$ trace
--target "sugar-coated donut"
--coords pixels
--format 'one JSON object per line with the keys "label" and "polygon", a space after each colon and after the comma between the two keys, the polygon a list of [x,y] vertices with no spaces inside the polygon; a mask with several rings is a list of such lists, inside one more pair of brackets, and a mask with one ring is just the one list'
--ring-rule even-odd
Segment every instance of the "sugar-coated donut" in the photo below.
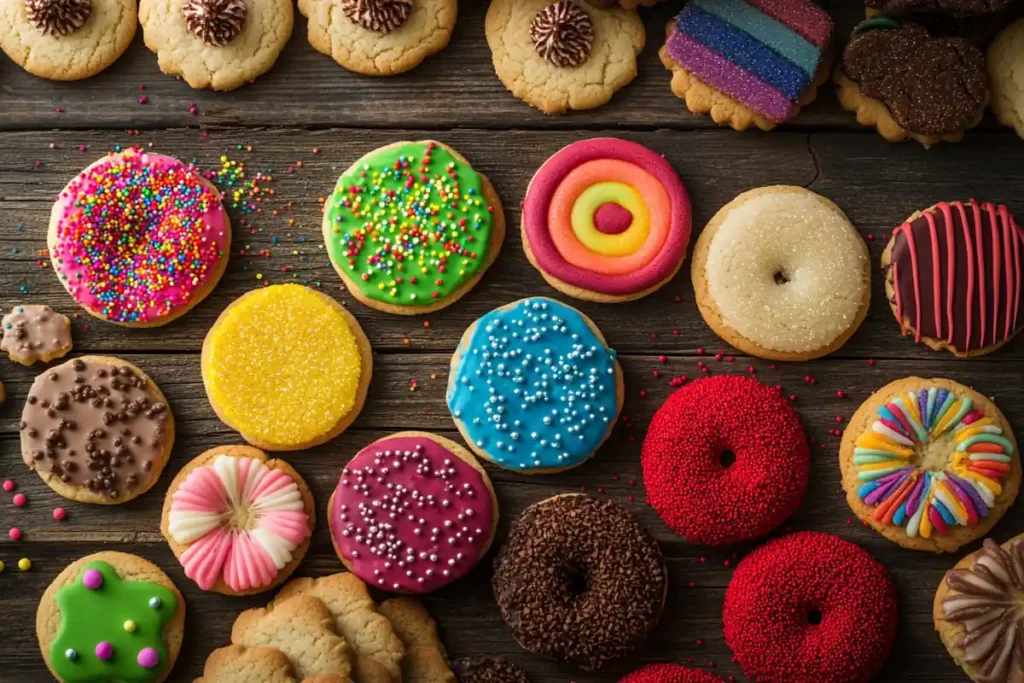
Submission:
{"label": "sugar-coated donut", "polygon": [[859,547],[836,536],[815,532],[801,532],[771,541],[750,553],[737,567],[726,591],[723,615],[726,642],[748,678],[761,681],[785,681],[789,683],[866,683],[879,673],[890,654],[898,627],[898,606],[895,587],[885,567]]}
{"label": "sugar-coated donut", "polygon": [[505,218],[499,196],[487,177],[475,171],[464,157],[449,146],[432,141],[394,143],[374,151],[359,159],[341,177],[324,210],[323,233],[330,260],[353,296],[366,305],[391,314],[412,315],[434,312],[455,302],[474,287],[499,254],[505,235]]}
{"label": "sugar-coated donut", "polygon": [[580,494],[560,495],[530,506],[512,523],[507,540],[496,559],[492,585],[501,613],[520,645],[532,653],[550,656],[588,671],[597,670],[634,650],[658,624],[667,591],[667,576],[660,548],[627,509],[609,500],[599,500]]}
{"label": "sugar-coated donut", "polygon": [[695,246],[691,274],[699,310],[712,331],[742,352],[770,360],[797,361],[821,357],[838,349],[852,336],[866,316],[871,296],[871,261],[866,245],[841,209],[827,199],[799,186],[771,186],[745,192],[717,212],[702,233]]}
{"label": "sugar-coated donut", "polygon": [[799,417],[781,393],[751,378],[720,376],[698,380],[674,393],[654,415],[644,442],[641,459],[649,503],[670,527],[690,541],[715,546],[735,543],[763,536],[782,524],[800,506],[807,484],[810,466],[810,453]]}
{"label": "sugar-coated donut", "polygon": [[202,589],[229,595],[247,595],[263,592],[283,583],[299,564],[308,548],[315,523],[315,506],[311,492],[299,474],[286,462],[269,458],[260,450],[247,446],[220,446],[205,452],[186,465],[171,483],[162,510],[161,531],[187,575]]}
{"label": "sugar-coated donut", "polygon": [[619,683],[724,683],[723,679],[699,669],[686,667],[675,664],[650,664],[620,679]]}
{"label": "sugar-coated donut", "polygon": [[52,264],[66,290],[87,312],[112,323],[135,327],[161,326],[185,314],[212,291],[227,267],[232,230],[218,190],[193,167],[173,158],[133,148],[102,158],[85,169],[64,188],[52,209],[47,240]]}
{"label": "sugar-coated donut", "polygon": [[497,528],[499,505],[489,478],[472,453],[453,441],[423,432],[400,432],[378,440],[358,452],[344,468],[328,509],[333,545],[344,566],[368,584],[388,591],[413,594],[429,593],[465,576],[488,550]]}
{"label": "sugar-coated donut", "polygon": [[611,138],[598,138],[570,144],[545,162],[532,179],[523,203],[522,230],[524,249],[529,260],[553,287],[575,298],[600,302],[629,302],[652,293],[672,279],[685,259],[692,223],[688,192],[672,166],[661,156],[637,143]]}
{"label": "sugar-coated donut", "polygon": [[616,355],[594,323],[580,311],[550,299],[538,297],[523,299],[490,312],[468,327],[452,359],[446,401],[460,432],[474,453],[502,467],[527,474],[551,473],[571,469],[588,460],[607,439],[615,425],[624,400],[624,383]]}
{"label": "sugar-coated donut", "polygon": [[961,357],[974,357],[988,354],[1008,343],[1024,326],[1024,315],[1019,315],[1024,284],[1022,265],[1024,258],[1024,233],[1006,206],[972,200],[968,202],[939,203],[923,211],[916,212],[895,230],[882,258],[886,294],[904,335],[913,334],[916,341],[938,350],[945,349]]}
{"label": "sugar-coated donut", "polygon": [[1021,485],[1021,462],[1013,432],[999,408],[982,394],[951,380],[910,377],[892,382],[873,394],[856,412],[847,425],[840,448],[842,479],[848,502],[856,515],[884,536],[906,548],[948,553],[988,533],[1013,503]]}
{"label": "sugar-coated donut", "polygon": [[230,304],[217,319],[204,340],[201,359],[203,380],[210,403],[220,419],[254,446],[270,451],[301,450],[326,442],[348,428],[363,408],[372,373],[371,345],[354,317],[330,296],[298,284],[282,284],[251,291]]}

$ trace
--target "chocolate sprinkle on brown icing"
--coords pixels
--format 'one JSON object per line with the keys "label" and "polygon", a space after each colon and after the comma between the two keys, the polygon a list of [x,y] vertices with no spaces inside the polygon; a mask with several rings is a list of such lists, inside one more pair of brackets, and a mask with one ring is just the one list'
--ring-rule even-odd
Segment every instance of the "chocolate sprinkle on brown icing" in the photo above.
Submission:
{"label": "chocolate sprinkle on brown icing", "polygon": [[218,47],[226,45],[241,33],[247,17],[247,7],[244,0],[187,0],[182,7],[183,16],[190,31],[207,45]]}
{"label": "chocolate sprinkle on brown icing", "polygon": [[566,68],[579,66],[585,62],[589,56],[594,38],[594,27],[590,17],[574,0],[560,0],[538,11],[531,25],[530,36],[538,53],[548,62],[558,67]]}
{"label": "chocolate sprinkle on brown icing", "polygon": [[845,49],[843,67],[846,76],[857,83],[865,95],[883,102],[898,125],[910,132],[926,136],[954,134],[976,125],[982,116],[989,99],[989,92],[984,54],[966,39],[932,37],[922,26],[908,23],[897,30],[870,30],[854,35]]}
{"label": "chocolate sprinkle on brown icing", "polygon": [[77,30],[83,26],[91,13],[91,0],[25,0],[26,14],[30,23],[45,35],[52,36],[65,36]]}
{"label": "chocolate sprinkle on brown icing", "polygon": [[529,508],[513,522],[507,540],[495,562],[493,589],[502,615],[511,628],[517,641],[530,652],[554,657],[585,670],[596,670],[634,650],[656,625],[661,613],[667,585],[663,559],[657,544],[622,505],[581,495],[566,495],[544,501]]}
{"label": "chocolate sprinkle on brown icing", "polygon": [[154,462],[161,458],[168,443],[168,408],[153,385],[131,368],[88,358],[69,361],[38,376],[32,386],[19,425],[23,458],[30,468],[52,474],[69,487],[81,487],[114,501],[139,488],[148,486],[153,476]]}
{"label": "chocolate sprinkle on brown icing", "polygon": [[474,659],[462,658],[455,661],[452,667],[457,679],[458,683],[530,683],[524,671],[513,663],[503,659],[489,658]]}
{"label": "chocolate sprinkle on brown icing", "polygon": [[341,7],[348,18],[368,30],[380,33],[388,33],[400,27],[408,18],[413,8],[413,0],[341,0]]}
{"label": "chocolate sprinkle on brown icing", "polygon": [[867,0],[867,6],[883,12],[896,14],[912,11],[924,11],[949,13],[963,15],[973,15],[994,12],[1008,7],[1014,0]]}

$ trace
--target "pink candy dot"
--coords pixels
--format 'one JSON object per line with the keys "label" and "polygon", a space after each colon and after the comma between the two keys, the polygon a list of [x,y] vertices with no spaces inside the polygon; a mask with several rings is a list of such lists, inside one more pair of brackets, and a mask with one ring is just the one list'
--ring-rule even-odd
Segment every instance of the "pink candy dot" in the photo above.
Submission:
{"label": "pink candy dot", "polygon": [[90,590],[95,590],[101,587],[104,579],[102,573],[96,569],[87,569],[83,575],[82,582],[85,587]]}
{"label": "pink candy dot", "polygon": [[143,668],[148,669],[154,668],[158,665],[160,660],[158,652],[153,648],[148,647],[143,649],[138,653],[137,660],[138,665]]}
{"label": "pink candy dot", "polygon": [[12,480],[5,480],[2,485],[2,487],[5,492],[10,492],[14,490],[16,486],[15,482]]}
{"label": "pink candy dot", "polygon": [[21,493],[16,493],[13,498],[13,504],[18,507],[21,507],[25,505],[27,501],[25,494]]}
{"label": "pink candy dot", "polygon": [[113,655],[114,647],[109,641],[102,641],[96,645],[95,652],[97,658],[101,660],[109,660]]}
{"label": "pink candy dot", "polygon": [[53,510],[53,518],[59,521],[65,519],[66,515],[65,509],[61,507],[58,507]]}
{"label": "pink candy dot", "polygon": [[9,537],[12,541],[16,541],[20,540],[22,533],[20,529],[14,527],[9,530]]}

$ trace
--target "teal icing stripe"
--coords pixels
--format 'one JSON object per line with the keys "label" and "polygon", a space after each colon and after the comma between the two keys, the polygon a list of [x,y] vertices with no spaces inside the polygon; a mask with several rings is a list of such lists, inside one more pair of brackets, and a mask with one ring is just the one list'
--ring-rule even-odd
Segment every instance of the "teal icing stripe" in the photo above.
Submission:
{"label": "teal icing stripe", "polygon": [[887,459],[901,459],[900,455],[888,451],[877,449],[871,449],[856,447],[854,450],[854,455],[877,456],[885,457]]}
{"label": "teal icing stripe", "polygon": [[[1001,445],[1009,455],[1014,452],[1013,443],[1005,437],[1000,435],[988,433],[980,433],[969,437],[959,444],[956,450],[959,452],[966,452],[969,447],[977,443],[993,443]],[[979,454],[981,455],[990,456],[995,454]]]}
{"label": "teal icing stripe", "polygon": [[743,0],[694,0],[693,5],[713,15],[717,18],[745,32],[798,66],[811,77],[816,73],[820,61],[821,53],[819,49],[787,26],[777,21]]}
{"label": "teal icing stripe", "polygon": [[954,428],[971,410],[973,406],[972,400],[968,397],[964,397],[960,405],[960,409],[958,411],[947,425],[943,431],[944,433]]}
{"label": "teal icing stripe", "polygon": [[890,461],[891,460],[899,460],[899,457],[891,454],[885,455],[875,455],[855,454],[853,460],[855,465],[859,465]]}
{"label": "teal icing stripe", "polygon": [[1011,462],[1011,457],[1004,454],[982,453],[973,453],[968,456],[969,460],[977,462],[978,461],[992,461],[1008,463]]}

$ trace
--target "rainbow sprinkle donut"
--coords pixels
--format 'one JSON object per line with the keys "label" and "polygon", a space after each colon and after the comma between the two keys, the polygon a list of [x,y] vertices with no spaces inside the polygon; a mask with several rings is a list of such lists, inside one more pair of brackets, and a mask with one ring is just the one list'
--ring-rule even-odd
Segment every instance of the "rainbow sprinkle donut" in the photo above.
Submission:
{"label": "rainbow sprinkle donut", "polygon": [[671,280],[683,263],[691,230],[690,201],[685,187],[667,160],[639,144],[607,137],[573,143],[553,156],[540,168],[530,184],[523,204],[522,233],[526,256],[552,286],[575,298],[600,302],[622,302],[643,298]]}
{"label": "rainbow sprinkle donut", "polygon": [[950,552],[988,533],[1015,499],[1020,485],[1021,467],[1014,435],[1000,410],[986,397],[952,380],[911,378],[898,380],[882,388],[858,409],[845,431],[839,458],[848,502],[859,518],[899,545],[913,549]]}
{"label": "rainbow sprinkle donut", "polygon": [[106,156],[85,169],[64,188],[52,210],[48,238],[52,264],[66,290],[88,312],[104,320],[127,326],[150,327],[163,325],[185,314],[211,292],[226,269],[232,230],[218,190],[202,177],[198,169],[167,156],[132,149]]}

